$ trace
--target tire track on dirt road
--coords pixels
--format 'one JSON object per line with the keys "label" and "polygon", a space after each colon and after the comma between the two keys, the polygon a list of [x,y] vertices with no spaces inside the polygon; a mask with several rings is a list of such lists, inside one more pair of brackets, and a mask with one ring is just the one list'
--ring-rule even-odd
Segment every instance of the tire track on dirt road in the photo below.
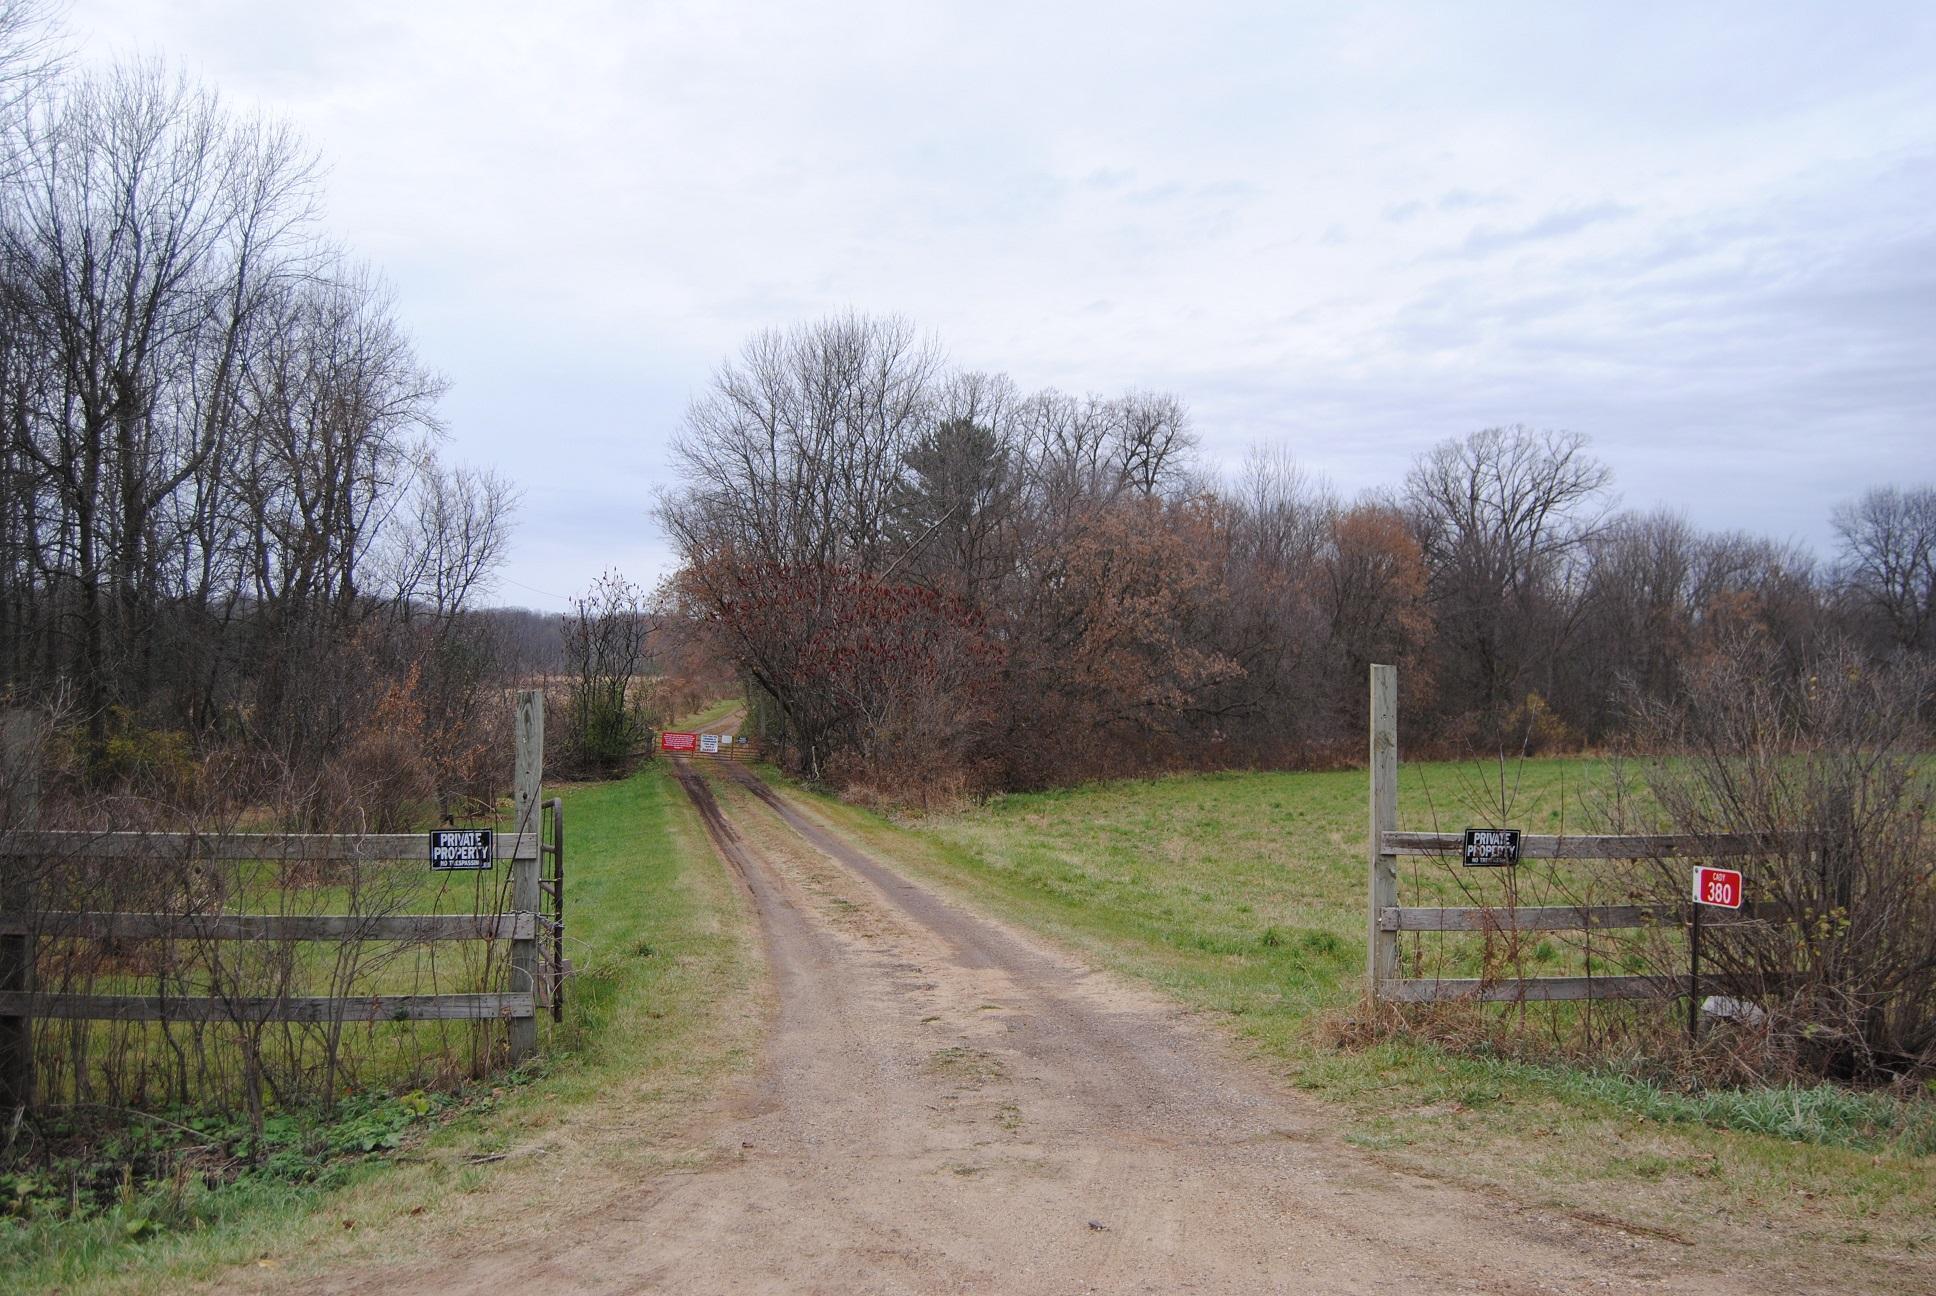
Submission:
{"label": "tire track on dirt road", "polygon": [[759,1075],[723,1094],[694,1124],[713,1150],[697,1170],[647,1175],[615,1198],[584,1202],[534,1239],[327,1279],[319,1289],[363,1292],[880,1293],[1627,1292],[1766,1293],[1787,1287],[1778,1275],[1741,1280],[1701,1269],[1687,1251],[1379,1167],[1333,1137],[1323,1109],[1292,1094],[1175,1005],[919,886],[739,766],[673,760],[674,773],[758,917],[776,993]]}
{"label": "tire track on dirt road", "polygon": [[[734,867],[764,875],[772,896],[759,907],[781,1001],[760,1108],[773,1170],[828,1189],[831,1214],[805,1209],[807,1228],[781,1249],[793,1258],[786,1279],[759,1289],[815,1291],[1397,1291],[1746,1290],[1728,1278],[1687,1272],[1685,1252],[1379,1168],[1325,1135],[1316,1106],[1285,1093],[1172,1005],[950,902],[878,860],[740,765],[681,773],[695,804],[709,800],[740,856]],[[738,808],[758,804],[771,816],[764,830]],[[713,783],[741,795],[721,810]]]}

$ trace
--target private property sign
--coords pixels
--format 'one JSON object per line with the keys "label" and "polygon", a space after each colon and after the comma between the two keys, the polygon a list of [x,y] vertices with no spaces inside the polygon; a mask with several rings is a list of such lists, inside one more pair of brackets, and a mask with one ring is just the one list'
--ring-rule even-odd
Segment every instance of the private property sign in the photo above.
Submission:
{"label": "private property sign", "polygon": [[429,832],[429,857],[432,870],[488,870],[493,867],[494,851],[494,835],[491,829],[440,829]]}
{"label": "private property sign", "polygon": [[692,753],[698,748],[699,736],[696,732],[662,732],[661,737],[661,751],[669,753]]}
{"label": "private property sign", "polygon": [[1735,909],[1741,909],[1743,901],[1743,874],[1737,870],[1699,866],[1693,870],[1693,899],[1696,904]]}
{"label": "private property sign", "polygon": [[1521,831],[1516,829],[1483,829],[1469,828],[1464,831],[1463,864],[1468,867],[1510,867],[1518,864],[1521,857]]}

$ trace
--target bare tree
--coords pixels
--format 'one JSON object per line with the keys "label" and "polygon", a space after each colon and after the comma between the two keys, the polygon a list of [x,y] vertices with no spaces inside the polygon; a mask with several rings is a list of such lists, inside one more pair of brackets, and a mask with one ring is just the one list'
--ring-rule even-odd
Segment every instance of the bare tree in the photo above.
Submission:
{"label": "bare tree", "polygon": [[443,382],[422,369],[380,289],[365,274],[354,272],[304,283],[280,299],[266,323],[264,350],[247,372],[244,398],[246,439],[235,465],[239,511],[249,551],[243,563],[256,651],[254,726],[286,752],[317,749],[337,734],[358,691],[345,685],[365,668],[337,651],[378,615],[376,561],[393,529],[406,521],[400,511],[438,427],[433,410]]}
{"label": "bare tree", "polygon": [[381,283],[317,237],[315,159],[284,124],[230,113],[209,90],[150,62],[120,66],[16,94],[46,68],[45,53],[16,39],[35,6],[0,2],[0,123],[14,152],[0,175],[0,692],[42,699],[64,690],[75,699],[84,777],[99,790],[152,784],[221,743],[245,744],[260,798],[311,824],[381,792],[396,816],[416,815],[419,778],[371,776],[400,727],[382,720],[385,703],[463,737],[440,746],[435,791],[487,789],[493,745],[469,713],[488,666],[491,641],[463,617],[502,556],[510,498],[493,476],[434,464],[440,379],[421,366]]}
{"label": "bare tree", "polygon": [[1096,396],[1077,398],[1049,388],[1025,399],[1016,410],[1016,441],[1019,463],[1035,512],[1061,517],[1114,495],[1123,482],[1112,457],[1121,446],[1120,405]]}
{"label": "bare tree", "polygon": [[62,518],[53,574],[73,590],[73,610],[59,634],[98,739],[105,708],[147,684],[153,619],[172,547],[185,540],[168,507],[178,491],[204,478],[232,432],[239,364],[263,302],[300,253],[290,234],[308,216],[313,163],[285,130],[229,119],[212,94],[147,64],[75,80],[27,134],[26,152],[0,228],[0,250],[10,275],[9,322],[38,350],[44,364],[12,392],[19,451]]}
{"label": "bare tree", "polygon": [[871,569],[883,561],[883,520],[904,452],[928,419],[938,357],[905,320],[848,315],[791,330],[762,333],[747,343],[738,360],[720,367],[710,392],[692,405],[673,452],[686,486],[661,514],[672,532],[699,552],[727,546],[772,562]]}
{"label": "bare tree", "polygon": [[[419,363],[380,284],[317,238],[314,158],[285,125],[232,114],[206,89],[148,62],[47,82],[55,50],[40,4],[0,0],[0,696],[74,708],[51,719],[77,759],[51,781],[50,822],[129,831],[184,827],[203,841],[266,815],[294,828],[401,829],[465,791],[492,802],[507,741],[465,713],[478,694],[490,645],[466,617],[503,554],[512,496],[494,475],[437,464],[435,403],[443,384]],[[330,1098],[353,1071],[355,1045],[337,1022],[275,1026],[254,1012],[232,1022],[161,1022],[160,1047],[125,1047],[146,1025],[78,1023],[65,1036],[66,1094],[135,1103],[161,1092],[236,1096],[260,1117],[264,1099]],[[215,853],[109,869],[40,860],[55,908],[197,914],[243,903],[344,905],[358,918],[393,911],[403,898],[357,861],[251,861],[239,873],[210,862]],[[285,942],[42,942],[41,963],[56,991],[150,976],[165,998],[289,993],[320,973],[339,997],[401,955],[394,942],[363,942],[350,933],[329,971]]]}
{"label": "bare tree", "polygon": [[1148,498],[1164,492],[1181,482],[1188,458],[1196,443],[1187,408],[1180,398],[1170,393],[1132,392],[1119,401],[1120,412],[1113,429],[1117,442],[1114,452],[1117,470],[1126,487]]}
{"label": "bare tree", "polygon": [[[1228,485],[1199,475],[1188,411],[1176,397],[1133,390],[1119,397],[1020,391],[1001,374],[943,374],[904,322],[845,318],[755,337],[692,408],[677,452],[684,483],[659,511],[684,560],[674,584],[680,624],[724,648],[758,703],[780,718],[801,768],[839,781],[894,752],[927,768],[951,761],[1026,783],[1174,761],[1300,759],[1356,732],[1365,663],[1398,660],[1426,742],[1492,744],[1538,728],[1541,742],[1604,741],[1626,723],[1626,694],[1671,701],[1686,668],[1748,633],[1795,671],[1818,649],[1826,623],[1822,584],[1807,553],[1752,537],[1701,534],[1670,515],[1610,519],[1609,472],[1577,434],[1494,427],[1436,446],[1415,463],[1400,492],[1345,508],[1283,453],[1257,453]],[[1052,752],[1013,756],[1045,722],[1061,736]]]}
{"label": "bare tree", "polygon": [[1891,487],[1872,489],[1855,502],[1837,506],[1832,516],[1841,546],[1840,578],[1860,606],[1880,620],[1893,647],[1927,653],[1936,648],[1936,487],[1905,488]]}
{"label": "bare tree", "polygon": [[1247,453],[1234,486],[1227,488],[1228,497],[1244,516],[1246,534],[1243,545],[1247,558],[1260,569],[1285,572],[1311,568],[1317,560],[1339,506],[1328,484],[1310,474],[1287,449],[1256,445]]}
{"label": "bare tree", "polygon": [[66,61],[68,51],[56,6],[48,0],[0,0],[0,177],[12,176],[23,152],[25,129],[33,102],[54,82]]}
{"label": "bare tree", "polygon": [[1406,495],[1427,564],[1440,633],[1450,649],[1446,683],[1457,687],[1453,699],[1483,714],[1510,706],[1538,670],[1544,691],[1551,692],[1554,655],[1569,629],[1568,563],[1603,523],[1610,471],[1587,453],[1584,435],[1513,427],[1488,429],[1444,442],[1422,456],[1407,476]]}
{"label": "bare tree", "polygon": [[1221,560],[1224,591],[1213,639],[1243,669],[1226,677],[1202,704],[1215,718],[1220,736],[1248,735],[1260,748],[1282,751],[1308,738],[1331,719],[1325,659],[1329,628],[1320,599],[1320,570],[1337,503],[1328,486],[1308,473],[1287,449],[1255,447],[1248,453],[1235,480],[1215,491],[1205,486],[1195,493],[1205,508],[1213,497],[1223,545],[1211,553]]}
{"label": "bare tree", "polygon": [[1737,532],[1706,534],[1696,548],[1692,602],[1698,613],[1697,654],[1723,653],[1734,639],[1748,634],[1773,643],[1789,679],[1802,677],[1821,650],[1825,630],[1823,591],[1814,556],[1799,546]]}
{"label": "bare tree", "polygon": [[433,451],[417,463],[406,516],[392,538],[392,587],[407,619],[420,608],[441,630],[485,593],[508,545],[519,492],[495,470],[443,466]]}
{"label": "bare tree", "polygon": [[[934,403],[937,356],[906,321],[850,315],[756,337],[715,376],[712,391],[693,404],[673,452],[685,485],[663,501],[658,514],[683,554],[682,593],[715,619],[741,666],[777,703],[810,768],[816,768],[831,731],[844,722],[845,709],[835,697],[806,683],[801,647],[832,627],[853,573],[880,573],[893,561],[888,512],[908,448],[926,425]],[[763,613],[783,590],[796,617],[781,625]]]}
{"label": "bare tree", "polygon": [[563,641],[571,669],[570,730],[568,741],[590,772],[609,774],[624,768],[648,736],[643,708],[631,693],[633,684],[650,662],[655,626],[642,591],[616,571],[607,571],[596,580],[587,594],[573,600],[573,611],[563,618]]}
{"label": "bare tree", "polygon": [[1693,650],[1699,615],[1695,587],[1702,538],[1680,515],[1664,513],[1619,516],[1589,542],[1581,591],[1578,670],[1566,673],[1573,695],[1563,700],[1589,738],[1600,738],[1624,721],[1624,698],[1633,693],[1652,700],[1672,697],[1678,676]]}

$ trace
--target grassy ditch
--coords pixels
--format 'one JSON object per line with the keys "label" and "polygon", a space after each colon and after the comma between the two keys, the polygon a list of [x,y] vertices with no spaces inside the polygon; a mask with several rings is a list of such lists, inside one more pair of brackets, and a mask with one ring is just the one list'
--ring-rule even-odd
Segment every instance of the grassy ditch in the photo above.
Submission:
{"label": "grassy ditch", "polygon": [[760,1029],[759,950],[731,882],[717,866],[691,809],[659,767],[620,782],[563,788],[570,818],[567,931],[574,968],[566,1016],[536,1064],[449,1095],[417,1091],[354,1094],[327,1120],[305,1112],[273,1112],[256,1140],[245,1123],[194,1111],[57,1114],[46,1128],[74,1140],[73,1154],[0,1179],[0,1265],[8,1291],[171,1291],[235,1265],[301,1275],[352,1253],[403,1258],[426,1232],[489,1235],[542,1227],[547,1203],[690,1157],[677,1134],[720,1076],[748,1063]]}
{"label": "grassy ditch", "polygon": [[[821,796],[814,803],[825,817],[882,854],[974,901],[1215,1014],[1293,1082],[1340,1105],[1347,1139],[1407,1170],[1496,1187],[1523,1201],[1701,1244],[1715,1219],[1767,1227],[1733,1235],[1762,1247],[1775,1235],[1806,1272],[1890,1258],[1936,1280],[1936,1166],[1931,1104],[1835,1090],[1782,1089],[1690,1095],[1634,1075],[1569,1066],[1561,1046],[1543,1061],[1407,1041],[1343,1047],[1363,984],[1366,777],[1363,772],[1187,776],[1014,796],[905,827]],[[1535,761],[1508,773],[1509,822],[1534,831],[1591,831],[1593,791],[1603,772],[1588,760]],[[1499,795],[1498,770],[1416,763],[1404,768],[1400,827],[1447,830],[1478,822]],[[1600,900],[1618,877],[1465,877],[1407,862],[1404,904],[1502,903],[1501,887],[1522,887],[1520,903],[1572,903],[1581,890]],[[1538,974],[1559,974],[1582,961],[1579,947],[1558,943],[1520,951]],[[1577,1006],[1529,1007],[1524,1028],[1563,1036],[1578,1029]],[[1485,955],[1421,945],[1408,958],[1442,958],[1450,976]]]}

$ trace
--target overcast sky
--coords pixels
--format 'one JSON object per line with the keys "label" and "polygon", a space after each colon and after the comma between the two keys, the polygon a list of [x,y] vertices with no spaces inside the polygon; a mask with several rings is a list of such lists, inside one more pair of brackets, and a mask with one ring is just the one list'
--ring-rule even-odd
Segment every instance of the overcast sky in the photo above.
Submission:
{"label": "overcast sky", "polygon": [[846,309],[904,314],[934,333],[955,363],[1077,392],[1155,386],[1184,396],[1212,461],[1234,464],[1251,444],[1284,445],[1347,494],[1398,480],[1421,447],[1483,426],[1513,422],[1583,431],[1614,468],[1624,503],[1829,547],[1828,508],[1870,485],[1936,477],[1936,3],[1209,5],[938,3],[632,4],[73,0],[67,23],[85,61],[159,54],[216,84],[237,105],[287,116],[327,158],[330,229],[391,279],[424,361],[450,378],[451,457],[498,466],[526,489],[501,601],[555,609],[606,565],[654,580],[670,557],[647,512],[687,401],[750,332]]}

